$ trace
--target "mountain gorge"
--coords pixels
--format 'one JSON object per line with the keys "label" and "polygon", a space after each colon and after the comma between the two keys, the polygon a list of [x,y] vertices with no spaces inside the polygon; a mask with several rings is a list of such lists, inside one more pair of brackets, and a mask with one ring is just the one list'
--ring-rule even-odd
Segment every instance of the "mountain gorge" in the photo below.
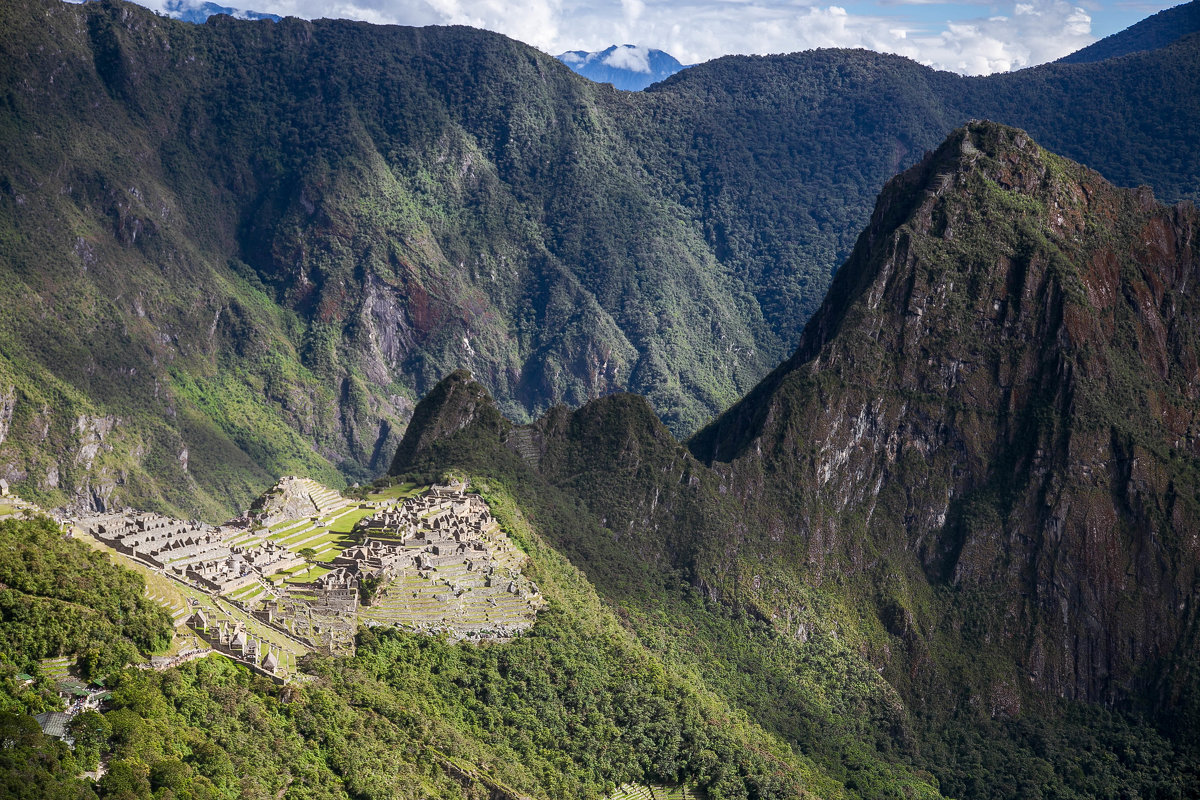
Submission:
{"label": "mountain gorge", "polygon": [[1200,111],[1173,87],[1194,83],[1197,44],[1187,39],[1121,63],[1050,66],[981,80],[936,73],[900,58],[845,50],[766,58],[725,58],[684,71],[644,93],[622,93],[583,80],[549,57],[503,37],[462,28],[407,29],[331,21],[242,22],[223,17],[192,27],[116,1],[75,5],[45,1],[4,7],[3,137],[12,155],[4,167],[2,252],[7,300],[0,474],[44,502],[95,505],[130,502],[218,518],[248,501],[280,472],[305,472],[335,484],[378,475],[394,450],[417,398],[453,368],[469,367],[516,420],[623,389],[643,393],[677,436],[687,435],[726,408],[788,354],[852,244],[882,183],[967,118],[985,116],[1024,126],[1048,146],[1089,163],[1120,184],[1150,183],[1164,199],[1190,197],[1200,170],[1192,135]]}

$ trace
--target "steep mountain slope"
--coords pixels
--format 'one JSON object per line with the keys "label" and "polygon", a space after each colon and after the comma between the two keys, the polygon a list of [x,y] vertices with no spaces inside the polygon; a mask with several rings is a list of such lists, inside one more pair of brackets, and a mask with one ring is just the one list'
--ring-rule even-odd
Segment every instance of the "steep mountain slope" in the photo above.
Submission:
{"label": "steep mountain slope", "polygon": [[1111,35],[1060,59],[1057,63],[1083,63],[1099,61],[1164,47],[1187,35],[1200,32],[1200,1],[1191,1],[1159,12],[1122,31]]}
{"label": "steep mountain slope", "polygon": [[[652,652],[624,630],[582,575],[547,545],[500,488],[483,486],[496,517],[529,557],[522,567],[536,579],[549,603],[532,629],[509,642],[482,645],[385,627],[360,629],[354,657],[309,657],[304,663],[307,679],[280,685],[216,655],[161,671],[131,667],[171,640],[171,618],[146,596],[143,578],[68,537],[48,520],[0,522],[0,594],[3,659],[0,663],[0,795],[17,800],[64,798],[238,798],[297,794],[326,798],[600,800],[628,781],[680,784],[714,799],[852,797],[841,784],[729,706],[692,675]],[[105,681],[111,693],[100,714],[80,714],[71,720],[75,748],[43,736],[30,714],[59,707],[56,682],[39,658],[59,655],[64,671],[78,654],[81,677]],[[909,797],[939,798],[930,784],[909,777]],[[106,772],[97,783],[80,774],[103,758]]]}
{"label": "steep mountain slope", "polygon": [[561,53],[555,57],[584,77],[597,82],[612,84],[615,88],[628,91],[639,91],[676,73],[686,67],[665,51],[626,44],[609,46],[606,50],[591,52],[578,50]]}
{"label": "steep mountain slope", "polygon": [[534,424],[519,427],[502,417],[484,388],[463,370],[449,375],[420,403],[390,471],[427,480],[448,469],[502,487],[553,547],[579,566],[644,646],[685,670],[794,749],[840,785],[827,791],[853,797],[927,794],[937,785],[914,762],[913,725],[897,696],[858,651],[858,638],[839,638],[837,625],[855,618],[836,598],[808,593],[809,608],[794,620],[806,632],[802,640],[777,632],[752,613],[715,604],[694,587],[701,564],[719,563],[719,535],[735,526],[739,511],[719,491],[716,476],[695,460],[665,428],[643,397],[621,393],[594,401],[575,411],[558,406]]}
{"label": "steep mountain slope", "polygon": [[1200,221],[1193,205],[1160,206],[1148,191],[1115,190],[1097,175],[1043,151],[1021,131],[980,123],[957,132],[940,150],[887,186],[870,224],[792,356],[757,389],[689,442],[694,453],[720,470],[746,501],[768,499],[797,514],[780,551],[802,552],[818,573],[866,570],[871,559],[882,558],[912,581],[916,565],[929,583],[1003,602],[990,633],[1013,645],[1027,681],[1053,694],[1107,703],[1144,687],[1146,664],[1164,664],[1194,624],[1200,502],[1194,427],[1197,417],[1197,305],[1189,289],[1200,274],[1200,256],[1194,244]]}
{"label": "steep mountain slope", "polygon": [[1167,199],[1190,195],[1200,183],[1200,107],[1182,87],[1200,80],[1196,42],[1187,41],[1111,64],[1059,65],[983,80],[932,72],[907,60],[857,51],[822,51],[783,57],[722,59],[679,73],[646,93],[622,93],[587,82],[548,56],[500,36],[462,28],[408,29],[332,21],[241,22],[222,16],[191,27],[112,0],[81,5],[39,0],[0,7],[0,136],[9,155],[0,168],[0,317],[0,474],[47,503],[137,503],[222,518],[284,473],[305,472],[334,485],[380,473],[394,449],[417,397],[453,368],[471,368],[516,420],[623,389],[640,392],[678,436],[693,431],[750,388],[791,350],[862,225],[879,186],[964,119],[985,115],[1019,123],[1054,147],[1094,165],[1118,183],[1148,182]]}
{"label": "steep mountain slope", "polygon": [[[728,402],[762,370],[759,342],[774,348],[770,332],[751,333],[752,305],[716,267],[698,232],[653,196],[633,153],[606,119],[613,92],[577,78],[555,61],[502,37],[456,29],[421,31],[337,23],[238,23],[223,17],[201,27],[183,26],[123,4],[68,5],[52,1],[39,6],[5,6],[6,141],[21,153],[6,168],[4,263],[13,306],[6,309],[6,475],[28,492],[104,503],[112,494],[219,515],[279,472],[304,471],[337,482],[331,463],[353,478],[383,469],[412,406],[409,398],[453,366],[471,365],[505,393],[507,411],[520,416],[554,401],[577,403],[622,385],[639,385],[687,427]],[[607,262],[608,270],[573,274],[549,246],[572,250],[572,268]],[[348,80],[365,63],[374,64],[373,80]],[[565,241],[556,226],[598,233]],[[639,221],[625,229],[612,222],[617,212]]]}
{"label": "steep mountain slope", "polygon": [[[895,758],[932,771],[951,796],[1027,796],[1035,787],[1002,783],[1049,757],[1055,791],[1083,797],[1105,792],[1091,770],[1125,736],[1166,748],[1151,760],[1178,765],[1159,774],[1123,760],[1121,780],[1152,794],[1192,782],[1196,754],[1187,741],[1197,717],[1195,659],[1200,475],[1192,432],[1198,410],[1196,303],[1188,289],[1200,275],[1199,216],[1191,203],[1163,207],[1145,190],[1117,190],[1095,173],[1043,150],[1019,129],[974,122],[887,186],[864,233],[793,355],[746,397],[681,448],[639,397],[619,395],[550,413],[531,427],[506,423],[463,373],[451,377],[421,416],[449,435],[432,437],[410,428],[392,473],[453,468],[502,478],[560,546],[629,617],[644,639],[674,654],[706,649],[702,672],[763,724],[810,753],[815,729],[879,733],[872,760]],[[768,625],[769,637],[714,624],[721,606]],[[808,692],[854,706],[831,722],[794,698]],[[1175,744],[1124,718],[1102,717],[1099,706],[1145,712]],[[719,676],[731,663],[757,678],[751,691]],[[834,685],[835,675],[883,675],[884,686],[862,677]],[[839,667],[811,658],[845,648]],[[709,599],[698,609],[689,592]]]}

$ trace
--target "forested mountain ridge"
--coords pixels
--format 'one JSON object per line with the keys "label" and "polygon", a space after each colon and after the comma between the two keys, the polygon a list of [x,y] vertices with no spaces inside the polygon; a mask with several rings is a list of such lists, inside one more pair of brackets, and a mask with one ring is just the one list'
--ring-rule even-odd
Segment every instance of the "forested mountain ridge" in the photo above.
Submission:
{"label": "forested mountain ridge", "polygon": [[[831,678],[806,658],[832,645],[803,646],[831,632],[850,649],[841,674],[882,673],[888,688],[854,680],[830,693],[860,710],[826,729],[856,732],[833,749],[880,729],[879,752],[931,770],[950,796],[1027,796],[1033,788],[1010,783],[1048,757],[1056,793],[1089,797],[1105,790],[1075,769],[1108,745],[1054,749],[1107,723],[1084,721],[1101,706],[1143,713],[1173,741],[1180,770],[1151,775],[1124,761],[1147,793],[1194,783],[1196,596],[1200,558],[1194,529],[1200,492],[1192,430],[1197,416],[1196,304],[1187,291],[1200,269],[1195,243],[1200,220],[1192,203],[1163,207],[1144,190],[1117,190],[1095,173],[1045,151],[1020,130],[973,122],[884,189],[870,223],[793,355],[742,401],[681,447],[641,398],[616,394],[575,410],[555,409],[532,426],[514,426],[480,401],[480,389],[462,372],[448,378],[407,437],[392,472],[453,468],[505,480],[533,517],[590,520],[547,525],[552,541],[672,653],[708,647],[710,681],[740,662],[757,687],[735,695],[755,720],[809,748],[815,711],[801,700]],[[701,647],[687,631],[712,623],[673,592],[682,580],[712,600],[766,623],[775,637],[711,635]],[[966,744],[963,735],[990,741],[987,756]],[[903,698],[902,711],[889,710],[888,690]]]}
{"label": "forested mountain ridge", "polygon": [[116,1],[72,5],[41,0],[2,7],[0,134],[8,151],[0,197],[0,257],[5,285],[0,373],[0,473],[45,503],[134,503],[221,518],[285,472],[304,472],[333,483],[370,477],[385,467],[418,396],[454,367],[470,367],[515,419],[626,388],[643,394],[677,435],[688,434],[734,401],[789,352],[863,223],[878,187],[965,118],[986,116],[1023,125],[1049,145],[1090,163],[1118,183],[1149,183],[1168,200],[1193,192],[1200,170],[1193,135],[1200,111],[1177,87],[1197,82],[1196,41],[1106,64],[1055,66],[981,80],[934,72],[906,60],[859,51],[825,51],[769,58],[728,58],[687,70],[645,93],[624,94],[583,80],[549,57],[501,36],[463,28],[411,29],[332,21],[241,22],[222,17],[191,27]]}
{"label": "forested mountain ridge", "polygon": [[1164,47],[1184,36],[1200,32],[1200,2],[1194,0],[1161,11],[1124,30],[1111,35],[1060,59],[1057,63],[1082,63],[1100,61]]}

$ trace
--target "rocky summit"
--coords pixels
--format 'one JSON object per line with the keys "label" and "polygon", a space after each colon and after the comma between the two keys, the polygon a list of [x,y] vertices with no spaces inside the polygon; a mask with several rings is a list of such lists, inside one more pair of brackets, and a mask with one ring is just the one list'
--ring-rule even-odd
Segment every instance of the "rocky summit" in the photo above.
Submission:
{"label": "rocky summit", "polygon": [[1193,205],[1162,206],[1148,190],[1117,190],[1092,172],[1046,152],[1019,130],[978,122],[956,132],[941,148],[885,188],[871,221],[791,359],[750,395],[690,441],[691,450],[724,475],[748,503],[766,495],[795,512],[790,540],[817,571],[865,569],[858,533],[899,563],[918,565],[929,583],[1002,596],[994,633],[1016,644],[1027,680],[1054,694],[1108,702],[1132,687],[1144,666],[1172,656],[1194,626],[1200,484],[1197,480],[1198,344],[1195,334],[1199,306],[1191,289],[1200,275],[1199,218]]}

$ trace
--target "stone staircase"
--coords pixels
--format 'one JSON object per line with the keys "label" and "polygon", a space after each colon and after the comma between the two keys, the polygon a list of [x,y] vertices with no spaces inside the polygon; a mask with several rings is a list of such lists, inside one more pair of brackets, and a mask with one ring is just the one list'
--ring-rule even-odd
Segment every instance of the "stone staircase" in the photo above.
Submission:
{"label": "stone staircase", "polygon": [[174,627],[181,627],[185,625],[190,612],[188,608],[184,603],[177,601],[173,603],[165,598],[157,596],[147,588],[144,595],[149,599],[158,604],[164,606],[171,616]]}

